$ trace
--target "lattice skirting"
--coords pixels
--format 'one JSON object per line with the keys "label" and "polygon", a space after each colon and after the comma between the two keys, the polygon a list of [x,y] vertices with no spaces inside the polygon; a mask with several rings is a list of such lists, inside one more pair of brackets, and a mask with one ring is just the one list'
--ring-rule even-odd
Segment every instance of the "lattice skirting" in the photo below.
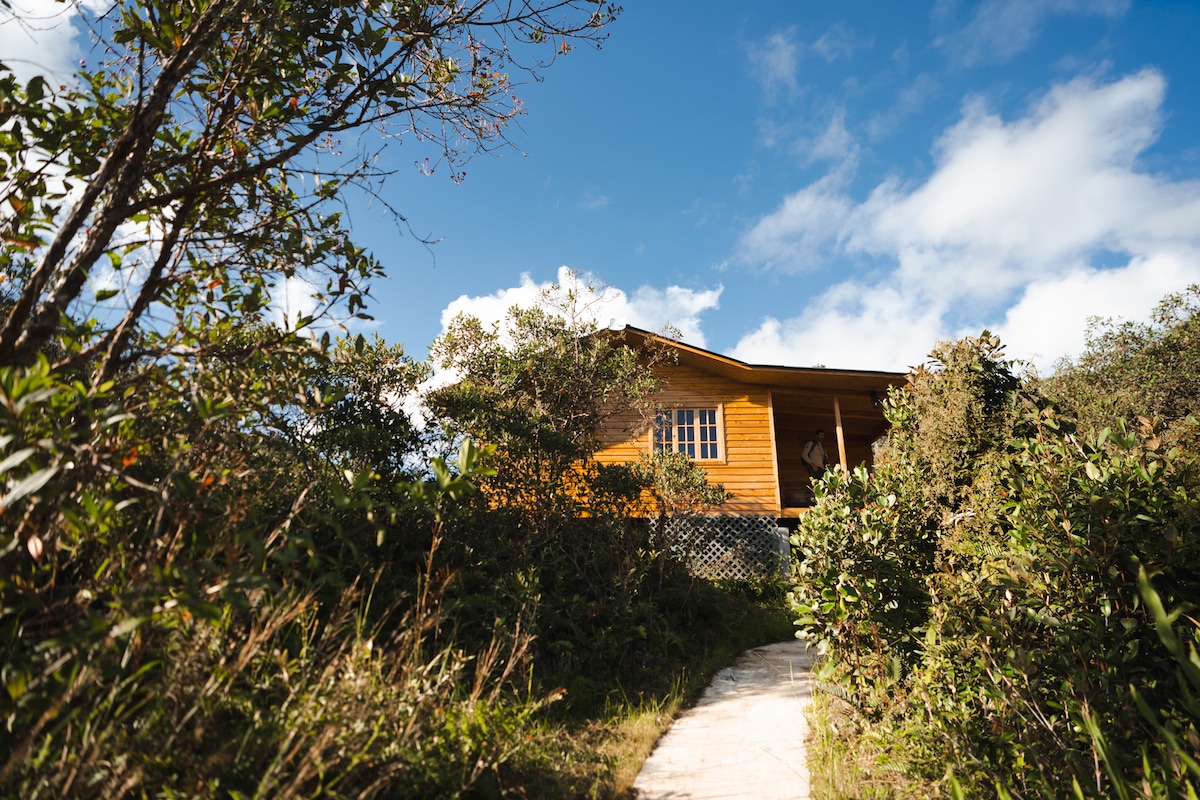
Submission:
{"label": "lattice skirting", "polygon": [[664,527],[661,517],[651,521],[652,531],[656,545],[674,553],[684,560],[694,575],[708,579],[737,579],[787,577],[790,573],[790,551],[788,529],[778,526],[775,516],[748,516],[723,515],[719,516],[684,516],[668,518]]}

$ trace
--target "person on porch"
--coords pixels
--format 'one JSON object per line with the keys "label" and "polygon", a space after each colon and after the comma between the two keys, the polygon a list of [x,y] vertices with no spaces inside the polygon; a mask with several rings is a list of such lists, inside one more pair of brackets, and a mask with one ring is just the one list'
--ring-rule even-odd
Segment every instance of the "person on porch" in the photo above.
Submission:
{"label": "person on porch", "polygon": [[823,443],[825,435],[823,429],[818,429],[811,440],[807,442],[802,452],[802,459],[812,479],[816,479],[822,477],[829,464],[827,451]]}

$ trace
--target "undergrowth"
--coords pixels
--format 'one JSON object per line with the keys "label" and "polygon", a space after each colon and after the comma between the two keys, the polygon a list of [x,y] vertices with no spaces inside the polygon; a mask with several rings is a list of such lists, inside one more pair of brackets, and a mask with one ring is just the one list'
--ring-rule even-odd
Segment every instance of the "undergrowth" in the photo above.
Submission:
{"label": "undergrowth", "polygon": [[[987,335],[937,347],[930,367],[914,371],[910,387],[892,394],[884,405],[893,429],[873,473],[835,471],[819,484],[817,506],[805,516],[794,539],[802,558],[792,599],[800,629],[829,653],[818,675],[838,698],[817,704],[818,797],[936,796],[958,798],[1189,798],[1200,793],[1200,626],[1194,611],[1200,588],[1200,463],[1197,458],[1194,329],[1199,322],[1194,288],[1188,315],[1169,315],[1171,331],[1123,329],[1082,363],[1105,381],[1065,368],[1059,382],[1017,378],[997,339]],[[1155,373],[1155,381],[1129,385],[1127,376]],[[1161,410],[1165,417],[1137,416],[1141,408]]]}

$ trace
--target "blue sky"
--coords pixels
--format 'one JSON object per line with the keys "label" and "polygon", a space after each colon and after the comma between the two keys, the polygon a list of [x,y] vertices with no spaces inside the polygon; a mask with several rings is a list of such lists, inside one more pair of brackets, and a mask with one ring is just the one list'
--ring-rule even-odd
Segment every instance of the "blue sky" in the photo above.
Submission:
{"label": "blue sky", "polygon": [[[571,268],[612,287],[599,319],[654,329],[673,323],[689,342],[757,363],[896,369],[921,362],[936,340],[993,329],[1009,344],[1009,352],[1047,370],[1057,357],[1079,352],[1089,315],[1144,318],[1160,297],[1200,279],[1200,3],[1085,0],[882,2],[757,1],[743,4],[696,2],[628,4],[601,50],[576,49],[520,91],[529,112],[511,132],[513,147],[471,160],[459,185],[442,169],[427,177],[414,168],[420,151],[412,143],[388,146],[384,160],[398,171],[384,193],[417,233],[439,242],[428,248],[367,206],[353,208],[355,234],[385,262],[391,278],[374,286],[376,330],[418,357],[457,310],[492,318]],[[0,45],[12,48],[11,31],[0,27]]]}

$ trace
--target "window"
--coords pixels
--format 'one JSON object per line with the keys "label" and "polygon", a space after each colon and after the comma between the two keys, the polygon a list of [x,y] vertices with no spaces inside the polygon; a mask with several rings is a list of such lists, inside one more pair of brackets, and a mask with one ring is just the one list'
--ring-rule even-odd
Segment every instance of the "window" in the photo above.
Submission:
{"label": "window", "polygon": [[656,414],[653,444],[655,451],[668,451],[684,453],[693,459],[706,460],[717,460],[721,459],[719,432],[719,410],[715,408],[679,409],[661,411]]}

